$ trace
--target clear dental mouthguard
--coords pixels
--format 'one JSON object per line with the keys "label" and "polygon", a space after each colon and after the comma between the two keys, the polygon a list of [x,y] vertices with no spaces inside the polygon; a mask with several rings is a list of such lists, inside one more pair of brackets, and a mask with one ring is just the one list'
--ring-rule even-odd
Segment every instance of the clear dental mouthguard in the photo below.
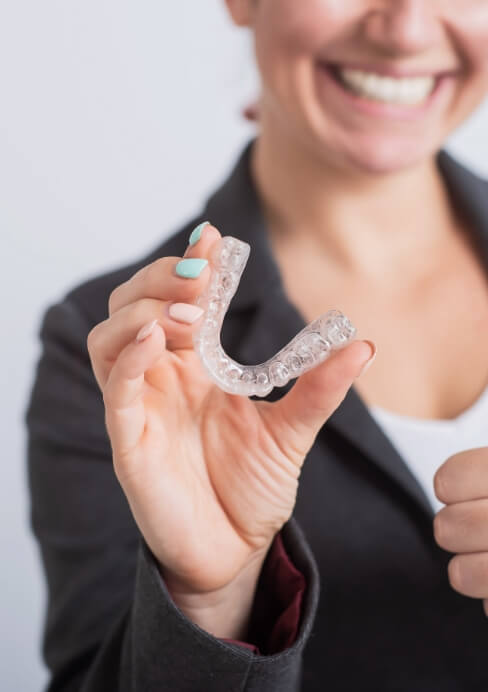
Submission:
{"label": "clear dental mouthguard", "polygon": [[231,236],[224,236],[217,242],[210,259],[211,277],[206,289],[196,302],[205,311],[199,327],[193,334],[194,348],[209,376],[223,391],[239,395],[264,397],[276,386],[282,386],[325,360],[333,350],[341,349],[355,337],[356,329],[344,314],[337,310],[330,310],[306,326],[284,347],[271,358],[259,365],[243,365],[230,358],[222,348],[220,337],[222,324],[231,300],[237,289],[250,253],[250,245]]}

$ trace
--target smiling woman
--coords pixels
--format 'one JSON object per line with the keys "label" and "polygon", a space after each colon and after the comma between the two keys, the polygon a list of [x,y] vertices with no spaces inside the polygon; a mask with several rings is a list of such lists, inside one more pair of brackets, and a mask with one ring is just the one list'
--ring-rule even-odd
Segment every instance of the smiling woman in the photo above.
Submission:
{"label": "smiling woman", "polygon": [[[258,133],[244,148],[232,171],[199,214],[141,260],[81,284],[46,312],[42,328],[43,352],[27,416],[33,523],[42,551],[50,592],[43,651],[53,676],[49,690],[301,692],[371,690],[378,692],[488,690],[488,431],[484,422],[488,415],[488,185],[442,150],[446,137],[472,113],[488,92],[488,4],[483,0],[225,0],[232,20],[252,33],[262,83],[257,106],[246,114],[257,119]],[[311,321],[315,347],[291,341]],[[246,366],[267,362],[276,351],[287,355],[265,373]],[[227,311],[250,245],[251,251],[240,286]],[[333,335],[341,348],[329,354]],[[221,346],[217,336],[226,313]]]}
{"label": "smiling woman", "polygon": [[[326,157],[328,169],[331,165],[380,170],[395,170],[432,154],[454,127],[462,121],[484,97],[488,82],[486,33],[487,12],[484,0],[451,0],[447,2],[416,0],[404,2],[374,2],[358,0],[343,6],[326,0],[311,0],[298,4],[291,0],[253,2],[230,2],[236,22],[252,26],[263,85],[263,98],[283,128],[297,127],[296,136],[306,137],[309,145],[317,147],[315,155]],[[351,89],[362,98],[348,98]],[[346,88],[336,89],[338,83]]]}

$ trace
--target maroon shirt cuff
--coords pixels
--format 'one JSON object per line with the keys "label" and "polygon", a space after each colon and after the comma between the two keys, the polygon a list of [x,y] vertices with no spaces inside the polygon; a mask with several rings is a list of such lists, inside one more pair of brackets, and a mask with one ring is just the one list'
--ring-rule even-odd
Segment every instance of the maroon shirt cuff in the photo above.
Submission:
{"label": "maroon shirt cuff", "polygon": [[248,636],[249,642],[227,639],[221,640],[248,648],[257,654],[272,654],[277,653],[291,646],[296,638],[300,621],[301,607],[306,585],[305,576],[295,567],[286,551],[280,531],[275,537],[266,557],[258,583],[250,621]]}

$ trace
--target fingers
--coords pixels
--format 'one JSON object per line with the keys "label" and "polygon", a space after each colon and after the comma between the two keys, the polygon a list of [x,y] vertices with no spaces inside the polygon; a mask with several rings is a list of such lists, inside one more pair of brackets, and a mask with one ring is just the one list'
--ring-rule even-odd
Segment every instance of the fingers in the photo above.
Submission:
{"label": "fingers", "polygon": [[448,563],[448,575],[449,581],[453,589],[466,596],[474,598],[488,598],[488,552],[478,552],[480,553],[463,554],[454,556]]}
{"label": "fingers", "polygon": [[[117,287],[111,294],[109,300],[109,312],[110,316],[125,306],[144,298],[152,298],[163,301],[193,303],[203,291],[210,277],[210,269],[208,265],[201,267],[193,267],[190,276],[184,277],[177,274],[177,267],[183,258],[177,257],[163,257],[142,268],[127,281]],[[202,231],[200,239],[194,244],[187,248],[183,259],[209,259],[213,244],[222,236],[214,226],[207,224]]]}
{"label": "fingers", "polygon": [[439,546],[449,552],[458,553],[450,561],[448,565],[448,576],[451,586],[461,594],[475,598],[488,598],[488,498],[469,501],[445,506],[435,515],[433,525],[435,539]]}
{"label": "fingers", "polygon": [[468,553],[488,550],[488,498],[449,505],[443,508],[435,515],[433,523],[435,539],[439,546],[452,553]]}
{"label": "fingers", "polygon": [[[197,227],[190,236],[188,245],[184,254],[183,257],[188,258],[204,257],[209,259],[215,242],[222,237],[220,233],[215,226],[207,222],[206,222],[204,227],[200,229]],[[198,230],[197,235],[193,234]]]}
{"label": "fingers", "polygon": [[484,599],[483,608],[488,616],[488,556],[488,447],[479,447],[466,450],[453,455],[438,469],[434,478],[434,489],[438,499],[447,504],[434,517],[433,525],[434,537],[439,546],[447,551],[457,553],[448,563],[448,578],[453,589],[466,596]]}
{"label": "fingers", "polygon": [[442,502],[447,504],[488,497],[488,447],[479,447],[460,452],[449,457],[439,468],[434,477],[434,488],[437,498]]}
{"label": "fingers", "polygon": [[290,391],[268,409],[268,415],[273,419],[271,428],[280,436],[281,447],[288,445],[289,449],[295,451],[300,459],[308,452],[320,428],[341,403],[354,380],[360,373],[365,363],[373,358],[376,352],[374,345],[370,342],[356,340],[344,348],[332,353],[326,361],[301,376]]}
{"label": "fingers", "polygon": [[[141,269],[129,280],[115,289],[110,296],[109,305],[109,318],[96,325],[88,335],[87,343],[93,370],[99,386],[103,390],[111,369],[122,349],[131,341],[142,326],[156,319],[165,332],[165,345],[168,350],[191,348],[194,331],[203,312],[194,302],[198,296],[204,289],[211,270],[206,266],[200,271],[201,267],[192,265],[191,260],[207,259],[211,252],[214,244],[221,236],[218,230],[208,223],[203,228],[198,227],[198,234],[193,233],[184,256],[187,278],[177,275],[176,268],[181,259],[176,257],[164,257]],[[190,261],[190,272],[187,268]]]}
{"label": "fingers", "polygon": [[110,317],[96,325],[88,335],[87,345],[91,360],[93,372],[101,389],[103,389],[108,378],[110,371],[123,348],[133,339],[141,328],[156,319],[165,334],[165,348],[171,351],[177,349],[192,348],[193,331],[198,327],[198,321],[204,312],[198,306],[186,303],[170,303],[148,298],[144,298],[121,308]]}
{"label": "fingers", "polygon": [[145,429],[146,415],[143,397],[146,385],[144,376],[145,372],[171,355],[165,348],[165,337],[163,329],[154,321],[148,325],[153,328],[143,341],[139,342],[133,340],[122,349],[110,372],[106,383],[103,389],[103,397],[105,408],[105,422],[111,442],[114,458],[122,459],[136,448]]}

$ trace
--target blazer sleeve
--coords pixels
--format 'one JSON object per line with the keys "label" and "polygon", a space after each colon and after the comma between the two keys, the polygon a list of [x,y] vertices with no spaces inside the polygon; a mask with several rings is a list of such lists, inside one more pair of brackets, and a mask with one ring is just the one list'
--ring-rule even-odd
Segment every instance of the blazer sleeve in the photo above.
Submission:
{"label": "blazer sleeve", "polygon": [[45,311],[40,329],[41,351],[25,416],[28,433],[27,453],[31,527],[38,541],[47,587],[47,603],[42,642],[43,655],[50,672],[48,692],[191,692],[202,690],[209,692],[299,692],[302,654],[313,624],[319,595],[319,580],[316,564],[301,529],[293,518],[282,528],[283,545],[297,569],[305,576],[306,586],[297,633],[292,645],[273,655],[260,655],[245,647],[216,638],[193,623],[175,605],[158,570],[156,560],[138,530],[124,494],[113,471],[110,441],[105,426],[103,398],[94,377],[86,345],[91,322],[69,295]]}

